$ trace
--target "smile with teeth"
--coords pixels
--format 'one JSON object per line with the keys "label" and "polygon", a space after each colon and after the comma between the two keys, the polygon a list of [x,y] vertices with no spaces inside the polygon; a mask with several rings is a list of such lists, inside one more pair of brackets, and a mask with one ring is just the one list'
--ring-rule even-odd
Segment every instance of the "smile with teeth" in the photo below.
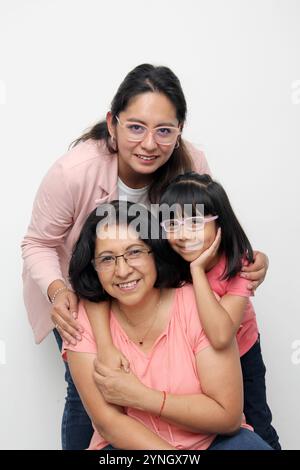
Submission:
{"label": "smile with teeth", "polygon": [[154,160],[158,157],[156,156],[148,156],[137,154],[136,156],[140,159],[145,161],[149,161]]}
{"label": "smile with teeth", "polygon": [[120,283],[116,284],[121,290],[126,290],[126,291],[134,289],[137,285],[139,281],[140,280],[132,280],[134,281]]}

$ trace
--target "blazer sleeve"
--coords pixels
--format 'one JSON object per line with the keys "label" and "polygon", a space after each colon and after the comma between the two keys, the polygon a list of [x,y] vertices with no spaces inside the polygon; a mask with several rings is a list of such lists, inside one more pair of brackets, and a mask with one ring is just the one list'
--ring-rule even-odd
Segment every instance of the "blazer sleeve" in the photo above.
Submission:
{"label": "blazer sleeve", "polygon": [[47,298],[47,288],[54,280],[63,278],[58,255],[56,248],[64,243],[65,237],[73,223],[74,204],[71,192],[68,186],[68,181],[64,173],[63,168],[60,162],[56,162],[46,175],[43,180],[39,188],[34,202],[31,220],[26,234],[21,244],[22,254],[25,268]]}

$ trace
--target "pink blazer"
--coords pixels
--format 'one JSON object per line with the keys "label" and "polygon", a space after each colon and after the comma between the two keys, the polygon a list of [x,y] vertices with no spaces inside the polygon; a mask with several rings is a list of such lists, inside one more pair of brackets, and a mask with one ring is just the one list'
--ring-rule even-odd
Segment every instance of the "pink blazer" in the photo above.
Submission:
{"label": "pink blazer", "polygon": [[[23,291],[24,301],[30,323],[33,330],[36,343],[40,343],[54,327],[50,317],[51,305],[47,296],[48,287],[55,279],[61,279],[67,282],[68,276],[68,267],[72,249],[79,235],[84,222],[91,211],[101,202],[107,202],[118,198],[117,178],[118,174],[117,156],[109,153],[105,145],[101,142],[89,140],[73,148],[55,162],[42,181],[35,198],[30,224],[21,245],[24,263],[23,268]],[[210,172],[206,159],[202,151],[196,150],[191,144],[186,143],[194,162],[196,171],[202,174]]]}

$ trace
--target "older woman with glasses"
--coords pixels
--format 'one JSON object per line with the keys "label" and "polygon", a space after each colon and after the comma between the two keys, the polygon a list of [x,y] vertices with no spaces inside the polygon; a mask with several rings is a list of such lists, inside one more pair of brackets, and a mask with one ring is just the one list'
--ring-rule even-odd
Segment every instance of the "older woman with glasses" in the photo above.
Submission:
{"label": "older woman with glasses", "polygon": [[[68,283],[68,266],[72,249],[87,216],[100,202],[122,199],[147,204],[158,202],[161,192],[176,175],[193,169],[201,174],[210,172],[204,155],[181,138],[186,116],[186,103],[179,80],[169,68],[143,64],[132,70],[119,87],[105,120],[98,123],[76,141],[73,147],[53,165],[43,180],[36,196],[31,221],[22,245],[24,263],[23,278],[25,303],[37,343],[41,342],[52,329],[61,348],[61,337],[72,345],[81,340],[83,329],[77,319],[78,309],[77,298]],[[62,449],[81,449],[87,446],[93,431],[89,418],[86,414],[67,368],[66,378],[68,389],[62,425]],[[247,268],[249,279],[249,289],[255,288],[264,280],[268,262],[265,255],[256,253],[255,263]],[[120,355],[109,354],[106,361],[111,365],[120,360]]]}
{"label": "older woman with glasses", "polygon": [[[116,201],[111,204],[115,210],[114,217],[107,219],[93,211],[84,225],[71,259],[70,268],[70,279],[75,290],[81,300],[79,304],[79,320],[84,327],[83,339],[75,345],[63,343],[63,355],[67,360],[78,391],[95,428],[95,432],[89,446],[91,450],[116,448],[123,449],[246,449],[272,450],[263,440],[248,428],[242,416],[243,402],[242,381],[238,350],[235,341],[222,351],[215,351],[206,337],[199,320],[195,298],[191,286],[178,287],[178,274],[156,254],[153,232],[159,237],[159,223],[149,212],[141,209],[139,213],[139,226],[148,228],[139,232],[133,223],[136,217],[132,211],[134,204]],[[98,303],[108,298],[111,300],[110,327],[114,343],[130,360],[132,367],[128,374],[122,368],[114,369],[99,363],[94,372],[94,361],[101,344],[97,344],[82,301],[86,299]]]}

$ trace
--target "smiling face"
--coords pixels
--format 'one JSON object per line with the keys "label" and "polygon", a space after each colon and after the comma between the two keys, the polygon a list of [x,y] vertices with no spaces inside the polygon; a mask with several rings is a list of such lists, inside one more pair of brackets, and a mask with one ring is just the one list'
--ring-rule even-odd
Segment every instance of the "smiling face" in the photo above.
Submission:
{"label": "smiling face", "polygon": [[[129,142],[125,134],[124,127],[118,124],[112,126],[112,115],[108,113],[107,118],[107,122],[110,134],[114,136],[117,142],[118,150],[118,156],[119,176],[125,183],[132,187],[140,187],[150,183],[154,172],[165,163],[166,163],[171,156],[176,145],[176,141],[170,145],[161,145],[157,143],[150,132],[146,136],[144,140],[140,142]],[[164,94],[157,92],[147,92],[138,95],[130,100],[129,105],[120,113],[118,117],[121,123],[125,122],[129,120],[152,129],[163,126],[179,127],[179,123],[176,116],[176,109],[169,99]]]}
{"label": "smiling face", "polygon": [[190,263],[199,257],[205,250],[209,248],[215,239],[217,231],[217,225],[215,221],[211,221],[204,224],[204,228],[200,230],[194,232],[189,230],[183,225],[181,225],[179,231],[172,233],[167,233],[167,239],[173,250],[177,252],[184,260]]}
{"label": "smiling face", "polygon": [[[152,292],[157,276],[157,272],[153,255],[154,254],[145,252],[134,266],[130,266],[123,257],[117,257],[116,264],[112,269],[97,272],[99,280],[104,290],[112,297],[118,300],[121,305],[128,306],[134,306],[145,301]],[[130,251],[143,250],[149,251],[150,249],[146,243],[139,239],[138,235],[133,229],[129,228],[125,225],[107,225],[99,228],[95,245],[95,259],[105,255],[107,260],[111,256],[118,256]]]}

